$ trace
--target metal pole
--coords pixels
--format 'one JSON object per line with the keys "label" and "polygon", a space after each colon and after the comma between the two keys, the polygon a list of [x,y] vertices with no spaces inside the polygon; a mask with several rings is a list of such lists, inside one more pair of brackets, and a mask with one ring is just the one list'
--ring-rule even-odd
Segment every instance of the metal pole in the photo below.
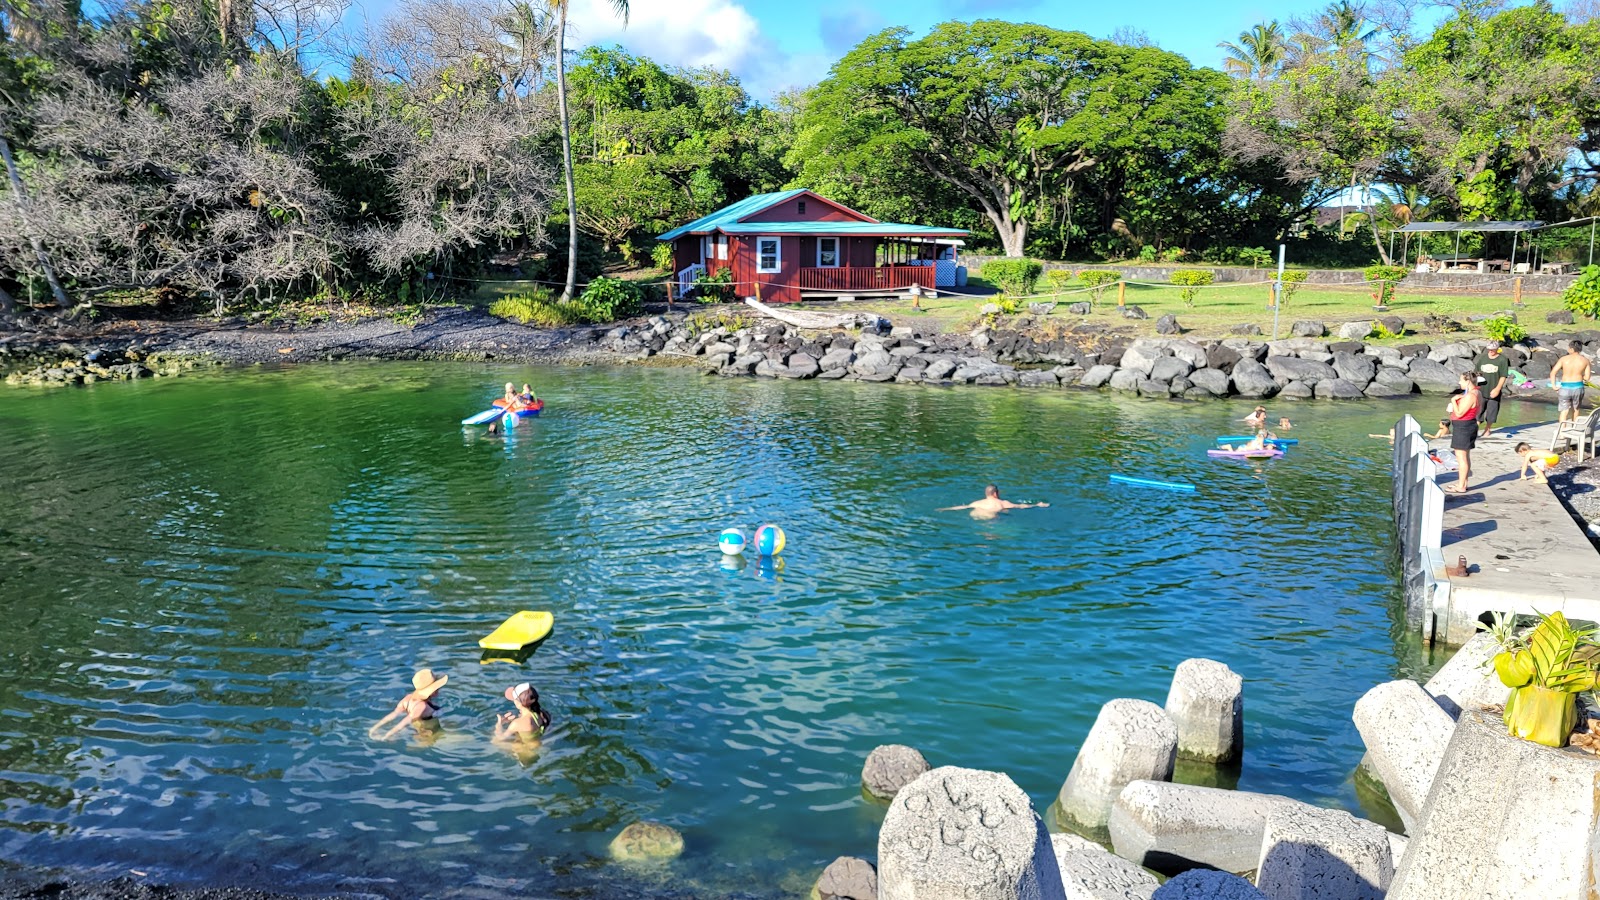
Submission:
{"label": "metal pole", "polygon": [[1514,275],[1516,271],[1516,254],[1519,235],[1517,232],[1513,232],[1513,244],[1510,256],[1510,265],[1511,271]]}
{"label": "metal pole", "polygon": [[1286,246],[1280,243],[1277,274],[1277,278],[1273,286],[1274,306],[1273,340],[1278,340],[1279,318],[1282,302],[1281,295],[1284,272]]}
{"label": "metal pole", "polygon": [[1595,221],[1591,221],[1591,238],[1589,250],[1589,259],[1588,264],[1593,266],[1594,262],[1595,232],[1596,225]]}

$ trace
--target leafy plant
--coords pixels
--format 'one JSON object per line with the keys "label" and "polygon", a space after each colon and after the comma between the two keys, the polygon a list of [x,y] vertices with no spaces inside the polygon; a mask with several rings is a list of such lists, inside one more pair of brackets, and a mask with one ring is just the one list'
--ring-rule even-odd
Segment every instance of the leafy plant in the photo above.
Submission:
{"label": "leafy plant", "polygon": [[1371,292],[1375,306],[1387,306],[1393,298],[1396,284],[1407,275],[1407,270],[1400,266],[1377,264],[1364,268],[1363,273],[1365,281],[1376,288]]}
{"label": "leafy plant", "polygon": [[1403,332],[1398,333],[1390,330],[1381,321],[1375,320],[1373,323],[1373,330],[1371,338],[1377,340],[1398,338],[1402,336]]}
{"label": "leafy plant", "polygon": [[599,277],[590,282],[575,302],[582,314],[591,322],[609,322],[635,315],[641,310],[643,297],[640,287],[632,282],[618,279]]}
{"label": "leafy plant", "polygon": [[1577,280],[1563,293],[1563,306],[1573,312],[1594,319],[1600,316],[1600,265],[1591,265],[1584,268]]}
{"label": "leafy plant", "polygon": [[1042,264],[1036,260],[1021,258],[1002,258],[986,262],[980,271],[981,277],[995,285],[1002,293],[1019,296],[1032,295],[1043,269]]}
{"label": "leafy plant", "polygon": [[698,313],[688,318],[686,324],[690,334],[697,337],[702,334],[720,327],[724,328],[731,334],[751,326],[752,320],[748,317],[738,313],[730,314],[723,312],[712,314]]}
{"label": "leafy plant", "polygon": [[539,288],[529,292],[503,297],[491,303],[487,310],[491,315],[525,324],[546,327],[579,324],[587,321],[578,303],[553,301],[549,289]]}
{"label": "leafy plant", "polygon": [[1511,735],[1559,749],[1565,745],[1577,721],[1576,694],[1600,687],[1600,673],[1593,656],[1598,628],[1575,629],[1560,612],[1540,615],[1540,622],[1524,642],[1516,637],[1501,619],[1492,630],[1503,648],[1492,660],[1498,677],[1511,691],[1505,704],[1504,721]]}
{"label": "leafy plant", "polygon": [[662,272],[671,273],[674,262],[674,258],[672,245],[665,243],[657,243],[651,254],[653,265]]}
{"label": "leafy plant", "polygon": [[1500,315],[1488,319],[1483,322],[1483,326],[1488,337],[1504,344],[1523,342],[1528,336],[1528,332],[1511,316]]}
{"label": "leafy plant", "polygon": [[1297,291],[1306,281],[1309,273],[1303,270],[1285,270],[1279,278],[1275,276],[1274,280],[1279,281],[1279,302],[1286,307]]}
{"label": "leafy plant", "polygon": [[732,301],[734,294],[732,270],[726,266],[721,266],[713,273],[703,273],[696,278],[697,296],[701,303],[708,304]]}
{"label": "leafy plant", "polygon": [[421,303],[403,305],[393,310],[390,314],[390,319],[402,327],[413,328],[422,322],[426,311]]}
{"label": "leafy plant", "polygon": [[1076,272],[1078,279],[1091,288],[1091,295],[1094,303],[1099,303],[1102,299],[1105,292],[1110,286],[1121,279],[1121,273],[1116,271],[1087,269]]}
{"label": "leafy plant", "polygon": [[1141,262],[1150,263],[1156,262],[1158,258],[1158,252],[1154,245],[1150,244],[1146,244],[1139,249],[1138,258]]}
{"label": "leafy plant", "polygon": [[1262,247],[1251,247],[1240,249],[1239,254],[1252,268],[1260,268],[1270,265],[1272,261],[1272,252]]}
{"label": "leafy plant", "polygon": [[1053,294],[1059,294],[1065,292],[1074,279],[1073,271],[1066,269],[1048,269],[1044,275],[1048,291]]}
{"label": "leafy plant", "polygon": [[1159,255],[1160,261],[1166,263],[1175,263],[1181,261],[1187,254],[1182,248],[1172,247],[1161,251]]}
{"label": "leafy plant", "polygon": [[1001,315],[1015,315],[1021,312],[1023,308],[1023,300],[1006,295],[998,295],[993,302],[998,306]]}
{"label": "leafy plant", "polygon": [[1182,287],[1181,296],[1186,307],[1193,307],[1195,299],[1201,287],[1213,284],[1215,279],[1215,273],[1209,269],[1188,269],[1173,272],[1170,281],[1175,285]]}

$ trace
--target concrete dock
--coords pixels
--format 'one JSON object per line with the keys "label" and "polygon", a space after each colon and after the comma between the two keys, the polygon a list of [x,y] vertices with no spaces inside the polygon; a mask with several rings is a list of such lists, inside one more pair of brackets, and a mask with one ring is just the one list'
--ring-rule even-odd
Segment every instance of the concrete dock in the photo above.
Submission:
{"label": "concrete dock", "polygon": [[[1549,447],[1555,423],[1542,423],[1497,429],[1471,453],[1471,477],[1466,495],[1445,494],[1439,552],[1445,566],[1454,566],[1463,555],[1469,566],[1465,577],[1438,570],[1432,623],[1424,623],[1424,634],[1444,643],[1461,644],[1471,637],[1479,618],[1492,611],[1526,614],[1561,611],[1569,618],[1600,623],[1600,553],[1547,484],[1519,480],[1520,461],[1512,448],[1521,440],[1540,450]],[[1433,481],[1441,487],[1455,484],[1456,472],[1437,472]],[[1429,442],[1442,459],[1452,457],[1448,440]]]}

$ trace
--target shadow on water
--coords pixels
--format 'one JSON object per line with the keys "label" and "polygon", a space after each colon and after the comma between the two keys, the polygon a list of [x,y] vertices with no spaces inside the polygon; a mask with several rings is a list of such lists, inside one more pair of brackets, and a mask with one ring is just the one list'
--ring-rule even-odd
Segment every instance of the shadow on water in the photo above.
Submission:
{"label": "shadow on water", "polygon": [[[1238,771],[1184,777],[1360,810],[1363,797],[1349,776],[1362,752],[1348,710],[1372,684],[1434,668],[1402,623],[1392,547],[1385,443],[1367,440],[1410,406],[1322,403],[1296,411],[1298,448],[1266,466],[1207,461],[1213,436],[1234,430],[1237,406],[1148,402],[1079,394],[703,379],[691,372],[382,364],[302,367],[7,396],[5,428],[16,464],[0,470],[0,597],[12,634],[0,657],[0,859],[147,872],[159,881],[213,880],[403,896],[519,892],[776,896],[802,892],[835,855],[871,855],[884,810],[860,798],[860,763],[878,743],[911,743],[933,762],[1004,770],[1046,809],[1102,703],[1123,695],[1161,701],[1175,664],[1192,655],[1223,660],[1246,678],[1246,757]],[[684,832],[686,855],[651,875],[605,864],[610,837],[635,819],[662,821]],[[413,669],[447,673],[439,729],[374,742],[366,730],[407,692]],[[537,751],[510,754],[487,740],[509,684],[532,682],[555,721]],[[458,425],[509,381],[535,381],[549,404],[543,415],[493,439]],[[517,609],[551,609],[557,629],[531,652],[492,662],[475,642]],[[790,544],[777,559],[720,556],[718,531],[780,523]],[[1009,497],[1052,504],[984,521],[935,509],[974,500],[991,480]],[[1192,495],[1111,484],[1115,471],[1197,484]]]}

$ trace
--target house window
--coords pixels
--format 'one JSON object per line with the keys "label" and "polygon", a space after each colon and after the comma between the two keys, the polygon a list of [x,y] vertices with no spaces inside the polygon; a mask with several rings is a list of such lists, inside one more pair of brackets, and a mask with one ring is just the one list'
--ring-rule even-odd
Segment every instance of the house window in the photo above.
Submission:
{"label": "house window", "polygon": [[780,239],[776,237],[758,237],[756,241],[759,273],[775,273],[780,271],[781,266]]}
{"label": "house window", "polygon": [[720,259],[726,259],[728,255],[728,239],[726,235],[722,234],[718,234],[715,239],[715,258]]}
{"label": "house window", "polygon": [[817,267],[835,267],[839,266],[838,237],[822,237],[818,238],[817,261]]}
{"label": "house window", "polygon": [[798,203],[798,214],[804,215],[806,211],[806,201],[800,200]]}

